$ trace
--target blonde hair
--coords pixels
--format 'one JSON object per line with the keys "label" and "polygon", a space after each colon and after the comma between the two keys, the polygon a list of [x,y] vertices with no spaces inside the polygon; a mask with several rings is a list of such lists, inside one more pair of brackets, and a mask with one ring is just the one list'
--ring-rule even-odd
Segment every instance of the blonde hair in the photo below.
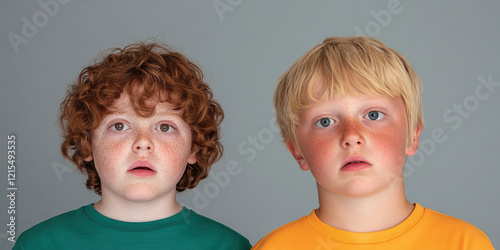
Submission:
{"label": "blonde hair", "polygon": [[414,131],[417,127],[424,128],[421,95],[421,82],[409,63],[403,56],[374,38],[356,36],[358,37],[331,37],[324,40],[322,44],[317,45],[302,56],[280,77],[274,96],[274,105],[276,110],[277,120],[284,140],[290,140],[296,144],[296,129],[303,111],[318,102],[333,98],[340,98],[347,95],[375,94],[392,98],[402,97],[405,105],[408,129],[407,145],[411,145]]}

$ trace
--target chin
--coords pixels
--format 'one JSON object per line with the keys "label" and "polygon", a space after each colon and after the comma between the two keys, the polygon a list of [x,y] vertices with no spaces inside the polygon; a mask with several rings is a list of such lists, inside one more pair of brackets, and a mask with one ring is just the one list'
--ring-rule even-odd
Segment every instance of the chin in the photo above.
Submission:
{"label": "chin", "polygon": [[346,193],[350,196],[362,197],[363,196],[368,196],[383,192],[390,192],[397,191],[397,188],[396,190],[392,190],[390,189],[395,187],[388,184],[386,185],[382,185],[379,183],[365,183],[364,185],[348,186],[350,187],[346,189]]}
{"label": "chin", "polygon": [[152,193],[139,193],[135,192],[137,193],[132,193],[126,194],[125,199],[130,201],[137,202],[146,202],[154,200],[159,197],[159,196]]}
{"label": "chin", "polygon": [[378,192],[379,191],[383,189],[383,187],[381,187],[379,183],[372,183],[366,180],[358,179],[356,180],[352,180],[347,183],[342,187],[341,187],[334,192],[337,193],[347,197],[359,197],[368,196]]}
{"label": "chin", "polygon": [[352,197],[359,197],[368,196],[377,192],[375,191],[378,191],[372,188],[363,188],[357,187],[355,188],[350,188],[344,191],[345,196]]}
{"label": "chin", "polygon": [[129,188],[126,190],[124,195],[126,199],[130,201],[145,202],[157,199],[161,196],[160,191],[155,188],[148,185],[133,185],[135,186]]}

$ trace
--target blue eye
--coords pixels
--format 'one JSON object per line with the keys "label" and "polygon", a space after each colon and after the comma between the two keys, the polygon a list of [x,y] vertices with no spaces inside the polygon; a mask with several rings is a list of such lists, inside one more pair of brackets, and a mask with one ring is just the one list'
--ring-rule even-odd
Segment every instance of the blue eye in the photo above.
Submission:
{"label": "blue eye", "polygon": [[376,120],[382,119],[385,115],[382,112],[378,111],[372,111],[368,112],[365,116],[365,118],[375,121]]}
{"label": "blue eye", "polygon": [[329,118],[322,118],[318,120],[315,124],[315,126],[322,127],[327,127],[336,122],[333,119]]}
{"label": "blue eye", "polygon": [[119,132],[125,130],[129,128],[130,127],[122,122],[119,122],[114,124],[110,127],[114,130]]}
{"label": "blue eye", "polygon": [[157,126],[157,130],[159,130],[161,132],[172,132],[170,131],[174,128],[168,124],[164,123],[161,124]]}

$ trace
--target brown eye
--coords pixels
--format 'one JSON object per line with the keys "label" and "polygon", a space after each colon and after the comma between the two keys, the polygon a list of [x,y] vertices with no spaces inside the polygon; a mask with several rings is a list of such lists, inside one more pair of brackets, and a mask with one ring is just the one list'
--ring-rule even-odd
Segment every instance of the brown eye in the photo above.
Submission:
{"label": "brown eye", "polygon": [[162,132],[169,132],[171,130],[171,126],[167,124],[161,124],[158,126],[158,130]]}
{"label": "brown eye", "polygon": [[124,130],[128,128],[128,126],[121,122],[119,122],[115,124],[112,127],[112,129],[116,131],[120,131]]}

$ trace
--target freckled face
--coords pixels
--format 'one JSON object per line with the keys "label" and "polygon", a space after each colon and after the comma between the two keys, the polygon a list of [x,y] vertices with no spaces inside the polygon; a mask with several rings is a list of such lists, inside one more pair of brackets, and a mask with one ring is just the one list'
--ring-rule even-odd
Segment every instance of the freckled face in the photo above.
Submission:
{"label": "freckled face", "polygon": [[[413,155],[417,148],[413,146],[407,147],[407,123],[404,103],[402,98],[391,99],[377,96],[347,96],[343,98],[328,100],[308,109],[303,113],[297,129],[297,143],[301,150],[293,143],[287,141],[287,146],[296,159],[303,170],[310,169],[318,184],[319,192],[325,191],[344,196],[360,196],[372,194],[389,186],[393,183],[402,183],[403,179],[402,173],[406,155]],[[415,134],[418,142],[419,130]]]}
{"label": "freckled face", "polygon": [[85,160],[89,161],[93,159],[98,173],[101,180],[102,194],[103,199],[117,200],[122,199],[130,201],[146,201],[158,199],[175,197],[176,185],[182,176],[187,164],[196,162],[195,154],[192,150],[192,137],[189,125],[183,120],[179,111],[172,110],[167,103],[157,103],[155,116],[145,118],[136,114],[129,104],[129,95],[123,94],[111,108],[115,111],[104,118],[98,128],[93,131],[92,140],[92,155]]}

